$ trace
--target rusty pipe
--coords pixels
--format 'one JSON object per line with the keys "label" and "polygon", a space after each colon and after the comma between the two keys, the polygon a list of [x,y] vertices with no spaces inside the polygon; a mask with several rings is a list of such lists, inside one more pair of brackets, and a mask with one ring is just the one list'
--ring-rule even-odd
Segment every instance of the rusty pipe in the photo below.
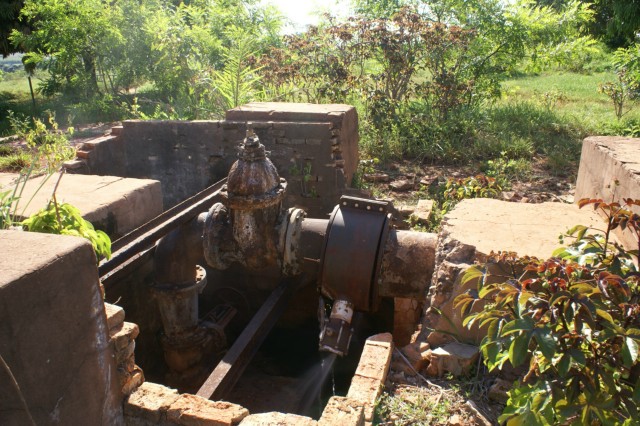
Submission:
{"label": "rusty pipe", "polygon": [[165,284],[183,286],[191,282],[195,281],[197,272],[196,263],[203,258],[203,249],[202,238],[206,214],[200,214],[199,216],[189,221],[180,227],[174,230],[158,241],[155,251],[155,279],[157,284]]}
{"label": "rusty pipe", "polygon": [[329,222],[327,219],[323,219],[305,218],[301,224],[301,232],[298,250],[300,259],[305,272],[311,276],[317,276],[319,272],[320,260]]}
{"label": "rusty pipe", "polygon": [[162,321],[164,333],[162,337],[165,359],[172,372],[180,374],[195,374],[200,372],[204,355],[211,350],[212,333],[209,329],[199,326],[198,295],[206,284],[206,274],[204,268],[196,264],[203,256],[202,234],[206,215],[202,214],[165,236],[157,244],[155,254],[155,280],[151,290],[158,303]]}
{"label": "rusty pipe", "polygon": [[[396,297],[422,299],[428,289],[434,269],[437,234],[431,233],[391,229],[383,245],[382,269],[377,284],[379,288],[379,297]],[[329,220],[305,218],[302,223],[302,230],[299,250],[307,268],[313,268],[313,272],[317,272],[325,238],[328,231]]]}
{"label": "rusty pipe", "polygon": [[422,300],[428,290],[434,270],[437,239],[437,234],[422,232],[398,230],[392,229],[384,246],[384,251],[382,259],[382,267],[378,285],[379,297],[396,297]]}

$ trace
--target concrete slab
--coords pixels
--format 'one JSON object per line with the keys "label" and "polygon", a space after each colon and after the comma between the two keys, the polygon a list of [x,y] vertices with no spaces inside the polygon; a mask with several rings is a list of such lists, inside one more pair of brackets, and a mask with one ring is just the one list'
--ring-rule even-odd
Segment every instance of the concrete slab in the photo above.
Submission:
{"label": "concrete slab", "polygon": [[[136,179],[108,176],[82,175],[69,174],[62,177],[57,192],[57,200],[61,203],[66,202],[72,204],[80,210],[84,218],[90,221],[95,227],[108,233],[113,239],[122,236],[158,215],[162,212],[162,192],[160,182],[146,179]],[[44,207],[51,196],[59,175],[56,173],[46,180],[42,188],[38,190],[46,176],[36,177],[29,180],[22,195],[18,213],[27,217]],[[13,189],[18,174],[0,173],[0,190]],[[22,214],[22,210],[32,196],[34,197]]]}
{"label": "concrete slab", "polygon": [[[575,197],[576,202],[583,198],[600,198],[607,202],[619,201],[623,198],[640,199],[640,138],[610,137],[599,136],[586,138],[583,143],[581,158],[576,186]],[[637,245],[636,237],[629,233],[616,230],[616,235],[627,248],[636,249]],[[640,213],[640,209],[636,209],[636,213]]]}
{"label": "concrete slab", "polygon": [[[553,203],[530,204],[526,203],[515,203],[491,199],[469,199],[461,202],[444,218],[436,249],[435,269],[427,301],[427,308],[423,316],[422,339],[426,339],[432,347],[437,347],[452,340],[451,335],[456,335],[458,340],[468,343],[478,344],[485,334],[483,330],[475,329],[469,330],[462,326],[463,319],[458,309],[454,309],[453,302],[456,296],[476,286],[473,280],[463,284],[461,278],[465,271],[475,262],[483,262],[492,251],[512,251],[521,256],[528,255],[547,259],[559,245],[558,236],[577,224],[601,228],[604,220],[590,208],[580,209],[575,204]],[[473,309],[481,309],[480,304],[476,304]],[[432,332],[428,330],[438,330],[443,332]]]}
{"label": "concrete slab", "polygon": [[560,203],[544,203],[536,204],[507,202],[493,199],[464,199],[445,217],[441,230],[451,238],[475,247],[476,252],[487,255],[492,251],[513,251],[519,254],[547,258],[559,246],[558,236],[577,224],[602,228],[603,220],[590,208],[579,209],[576,205]]}
{"label": "concrete slab", "polygon": [[10,378],[6,368],[0,368],[0,425],[42,424],[71,424],[122,425],[122,401],[117,381],[113,349],[109,342],[108,327],[99,285],[95,254],[89,242],[81,238],[17,231],[0,231],[0,297],[0,353],[15,381]]}
{"label": "concrete slab", "polygon": [[346,114],[355,111],[353,106],[342,104],[321,104],[299,103],[273,102],[252,102],[247,104],[228,110],[225,117],[227,121],[311,121],[309,122],[328,121],[335,122],[342,121],[342,117]]}

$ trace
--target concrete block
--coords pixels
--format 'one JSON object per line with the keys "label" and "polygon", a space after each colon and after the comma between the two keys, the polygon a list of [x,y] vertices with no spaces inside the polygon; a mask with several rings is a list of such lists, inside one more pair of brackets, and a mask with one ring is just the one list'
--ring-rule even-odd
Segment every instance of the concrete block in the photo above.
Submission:
{"label": "concrete block", "polygon": [[415,209],[412,214],[413,218],[419,223],[423,224],[427,224],[429,221],[432,213],[434,201],[432,200],[422,199],[419,200]]}
{"label": "concrete block", "polygon": [[117,136],[121,135],[123,128],[123,126],[113,126],[111,129],[111,135]]}
{"label": "concrete block", "polygon": [[186,426],[230,426],[239,424],[241,420],[249,415],[248,410],[236,404],[223,401],[211,401],[195,395],[187,394],[182,394],[176,401],[172,403],[167,412],[167,418],[170,422]]}
{"label": "concrete block", "polygon": [[347,397],[364,404],[365,408],[365,421],[371,421],[373,417],[373,412],[376,401],[380,394],[385,382],[391,360],[393,348],[392,336],[389,332],[371,336],[367,340],[355,374],[353,378],[348,392]]}
{"label": "concrete block", "polygon": [[[308,417],[292,414],[288,414],[277,412],[269,412],[265,413],[253,414],[246,417],[240,422],[240,426],[315,426],[319,423]],[[342,425],[346,423],[334,423],[334,425]]]}
{"label": "concrete block", "polygon": [[324,409],[321,417],[318,422],[318,426],[332,426],[336,425],[353,426],[364,426],[365,422],[364,417],[364,403],[349,398],[337,396],[330,397],[330,399]]}
{"label": "concrete block", "polygon": [[370,422],[372,421],[376,402],[382,391],[383,385],[380,381],[362,376],[354,376],[351,383],[347,397],[351,399],[355,400],[364,404],[365,421]]}
{"label": "concrete block", "polygon": [[393,348],[393,342],[388,338],[392,334],[384,333],[385,334],[373,336],[367,339],[356,370],[355,375],[370,378],[384,382],[390,361]]}
{"label": "concrete block", "polygon": [[[453,301],[457,295],[477,286],[476,282],[471,280],[463,284],[461,278],[467,268],[475,262],[484,262],[492,251],[515,252],[522,256],[527,255],[547,259],[559,245],[557,237],[577,224],[596,227],[602,227],[602,220],[593,210],[579,209],[576,205],[560,203],[542,203],[538,204],[514,203],[499,200],[478,198],[463,200],[444,218],[436,249],[435,260],[435,269],[428,296],[430,305],[423,317],[423,336],[434,348],[452,340],[447,334],[434,332],[430,333],[426,330],[443,330],[458,336],[459,340],[469,343],[479,344],[485,332],[476,328],[469,330],[462,326],[463,319],[459,310],[453,308]],[[483,306],[477,302],[472,309],[479,310]],[[441,313],[432,308],[437,308]]]}
{"label": "concrete block", "polygon": [[[63,176],[57,190],[57,199],[59,203],[67,202],[78,208],[85,219],[90,221],[96,229],[100,229],[106,232],[113,238],[122,236],[160,214],[162,210],[162,190],[158,181],[143,179],[130,179],[118,177],[72,174]],[[38,191],[44,177],[37,177],[30,179],[27,183],[22,197],[27,200],[34,196],[33,201],[26,207],[25,216],[30,216],[46,206],[60,175],[54,173]],[[14,174],[0,173],[0,188],[12,187],[18,175]]]}
{"label": "concrete block", "polygon": [[119,330],[123,323],[125,318],[125,313],[123,308],[119,306],[107,303],[105,303],[104,306],[107,319],[107,325],[109,329],[112,336]]}
{"label": "concrete block", "polygon": [[[0,352],[20,388],[35,424],[99,424],[119,425],[123,423],[121,398],[116,375],[113,347],[109,343],[108,329],[103,300],[99,288],[95,254],[89,242],[83,238],[18,231],[0,231],[0,279]],[[7,377],[5,369],[0,368],[0,424],[12,425],[31,424],[11,380]]]}
{"label": "concrete block", "polygon": [[[617,202],[624,198],[640,199],[640,138],[630,138],[614,136],[587,137],[583,143],[574,199],[576,203],[583,198],[599,198],[610,203],[615,197]],[[618,228],[614,231],[621,242],[629,249],[637,249],[637,238],[631,233]],[[640,214],[640,209],[635,206],[634,211]]]}
{"label": "concrete block", "polygon": [[150,421],[156,424],[166,420],[166,413],[169,408],[180,396],[176,390],[155,383],[145,382],[132,393],[126,401],[124,407],[124,412],[127,417],[142,419]]}
{"label": "concrete block", "polygon": [[296,103],[260,102],[253,102],[248,104],[237,107],[227,111],[225,117],[229,121],[267,121],[328,122],[338,124],[342,122],[349,113],[353,114],[355,111],[354,107],[342,104],[318,104]]}
{"label": "concrete block", "polygon": [[434,376],[442,376],[445,372],[449,372],[455,376],[458,376],[469,373],[470,369],[476,364],[479,356],[479,351],[478,347],[457,342],[453,342],[441,347],[432,350],[429,358],[429,365],[427,368],[427,374]]}

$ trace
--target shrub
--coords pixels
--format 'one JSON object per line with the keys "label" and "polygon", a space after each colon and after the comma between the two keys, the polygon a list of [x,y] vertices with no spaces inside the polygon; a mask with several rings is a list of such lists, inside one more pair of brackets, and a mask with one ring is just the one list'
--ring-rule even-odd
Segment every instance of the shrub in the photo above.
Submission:
{"label": "shrub", "polygon": [[[606,215],[606,228],[600,235],[589,235],[587,227],[577,226],[567,234],[575,239],[569,247],[556,250],[553,257],[545,260],[528,257],[519,258],[513,253],[492,254],[486,264],[472,267],[465,274],[463,281],[478,279],[477,291],[457,296],[454,304],[466,315],[464,325],[487,327],[487,334],[480,343],[484,361],[490,370],[501,369],[507,362],[516,367],[528,363],[527,371],[509,393],[509,399],[499,421],[509,424],[633,424],[638,415],[637,405],[640,400],[640,381],[636,370],[640,341],[640,292],[638,286],[638,272],[633,260],[638,250],[627,250],[612,242],[610,237],[612,230],[619,227],[640,236],[640,217],[630,209],[640,205],[640,200],[627,199],[622,206],[615,202],[608,204],[600,200],[580,200],[580,207],[592,205]],[[503,277],[488,272],[496,262],[502,265]],[[470,310],[478,302],[485,303],[484,308],[474,313]]]}

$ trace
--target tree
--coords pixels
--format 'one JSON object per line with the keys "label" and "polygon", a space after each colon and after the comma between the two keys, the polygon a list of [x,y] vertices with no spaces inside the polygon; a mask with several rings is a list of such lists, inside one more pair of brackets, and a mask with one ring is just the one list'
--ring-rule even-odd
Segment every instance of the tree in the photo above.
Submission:
{"label": "tree", "polygon": [[[612,48],[627,47],[634,43],[636,39],[636,35],[640,30],[640,0],[581,0],[582,3],[591,9],[594,14],[594,19],[587,28],[589,34],[605,43]],[[563,10],[570,1],[566,0],[536,0],[535,3],[540,6],[548,6],[559,12]]]}
{"label": "tree", "polygon": [[26,63],[33,63],[48,70],[49,76],[44,88],[46,95],[61,90],[90,97],[101,92],[98,86],[98,68],[102,62],[102,57],[119,42],[119,33],[109,18],[108,10],[100,0],[26,0],[20,14],[21,18],[32,26],[32,32],[21,32],[14,29],[10,37],[14,45],[25,49],[27,58]]}
{"label": "tree", "polygon": [[595,36],[599,38],[610,47],[627,47],[634,43],[636,36],[640,30],[640,0],[587,0],[595,13],[595,21],[589,30]]}
{"label": "tree", "polygon": [[20,18],[20,12],[24,4],[24,0],[5,0],[0,3],[0,52],[4,58],[5,57],[13,53],[21,51],[20,47],[16,47],[10,42],[9,37],[11,33],[14,29],[23,32],[29,31],[29,26],[24,23]]}

